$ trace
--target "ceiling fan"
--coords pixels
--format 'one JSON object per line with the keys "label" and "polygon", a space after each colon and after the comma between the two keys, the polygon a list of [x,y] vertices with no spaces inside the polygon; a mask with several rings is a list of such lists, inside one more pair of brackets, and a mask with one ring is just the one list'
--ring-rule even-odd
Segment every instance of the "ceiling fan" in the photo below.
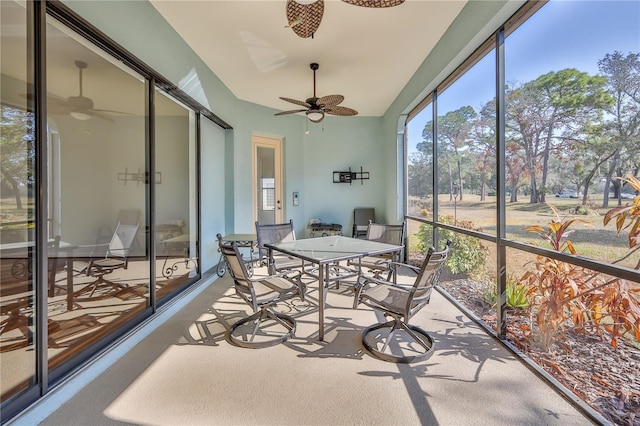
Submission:
{"label": "ceiling fan", "polygon": [[309,120],[315,123],[321,122],[326,114],[340,116],[351,116],[359,114],[356,110],[339,105],[345,98],[341,95],[330,95],[319,98],[316,95],[316,82],[315,73],[319,66],[317,63],[311,63],[309,67],[313,70],[314,82],[313,97],[305,99],[307,101],[301,101],[289,98],[279,97],[283,100],[306,108],[279,112],[273,115],[283,115],[304,112]]}
{"label": "ceiling fan", "polygon": [[[95,116],[113,122],[111,118],[103,113],[122,114],[131,115],[128,113],[104,109],[95,109],[93,99],[83,96],[83,85],[82,74],[84,69],[89,65],[85,61],[76,60],[75,64],[78,69],[79,75],[79,92],[78,96],[69,96],[66,100],[55,96],[51,94],[47,94],[47,106],[48,112],[54,115],[69,115],[78,120],[88,120]],[[26,97],[29,99],[33,98],[29,93]]]}

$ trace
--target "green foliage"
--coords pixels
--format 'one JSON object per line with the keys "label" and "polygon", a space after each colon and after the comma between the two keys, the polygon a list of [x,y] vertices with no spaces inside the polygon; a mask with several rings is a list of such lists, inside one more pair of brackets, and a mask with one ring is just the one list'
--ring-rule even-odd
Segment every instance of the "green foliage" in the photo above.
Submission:
{"label": "green foliage", "polygon": [[[505,293],[506,297],[506,306],[513,309],[527,309],[529,305],[527,298],[528,287],[524,284],[518,282],[516,278],[511,276],[507,278]],[[484,297],[486,301],[493,305],[497,304],[498,299],[496,289],[496,287],[491,287],[486,293]]]}
{"label": "green foliage", "polygon": [[[442,241],[450,240],[453,242],[449,256],[446,265],[449,271],[454,274],[466,274],[475,277],[484,275],[485,270],[484,268],[488,252],[487,248],[483,245],[479,239],[466,235],[457,233],[451,230],[445,229],[439,229],[439,239]],[[433,230],[432,226],[428,224],[422,224],[417,234],[419,241],[417,245],[419,251],[426,252],[427,248],[426,241],[430,241]],[[457,226],[467,229],[476,229],[471,221],[457,221]],[[449,216],[440,216],[438,222],[448,224],[453,223],[453,217]]]}

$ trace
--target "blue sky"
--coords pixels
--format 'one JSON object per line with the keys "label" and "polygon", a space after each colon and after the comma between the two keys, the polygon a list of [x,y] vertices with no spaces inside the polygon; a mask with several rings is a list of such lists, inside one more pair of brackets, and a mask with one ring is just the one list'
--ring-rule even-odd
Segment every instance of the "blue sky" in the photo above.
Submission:
{"label": "blue sky", "polygon": [[[624,54],[640,52],[640,0],[608,1],[576,0],[552,0],[544,6],[531,18],[505,40],[505,66],[507,83],[515,82],[524,83],[546,73],[567,68],[575,68],[593,75],[598,73],[597,62],[607,54],[618,50]],[[492,52],[439,97],[439,115],[469,104],[477,110],[495,95],[494,56]],[[424,112],[409,123],[410,150],[420,141],[424,123],[432,117]]]}

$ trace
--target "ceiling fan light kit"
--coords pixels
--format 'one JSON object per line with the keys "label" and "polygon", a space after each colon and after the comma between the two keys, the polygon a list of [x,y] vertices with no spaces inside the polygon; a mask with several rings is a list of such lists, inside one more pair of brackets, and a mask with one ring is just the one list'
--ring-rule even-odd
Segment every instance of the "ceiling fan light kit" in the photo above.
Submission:
{"label": "ceiling fan light kit", "polygon": [[82,120],[83,121],[91,119],[92,117],[90,114],[78,111],[72,111],[68,114],[70,114],[70,116],[78,120]]}
{"label": "ceiling fan light kit", "polygon": [[306,113],[307,118],[311,121],[315,123],[318,123],[322,121],[324,117],[324,113],[320,110],[308,110]]}

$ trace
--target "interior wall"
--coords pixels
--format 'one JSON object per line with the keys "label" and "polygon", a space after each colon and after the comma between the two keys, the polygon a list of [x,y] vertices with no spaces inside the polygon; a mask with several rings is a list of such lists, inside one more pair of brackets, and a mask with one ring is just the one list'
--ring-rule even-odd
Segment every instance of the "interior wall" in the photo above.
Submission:
{"label": "interior wall", "polygon": [[201,271],[206,272],[218,263],[219,257],[217,241],[216,237],[217,233],[226,235],[225,216],[225,169],[224,165],[225,159],[225,131],[204,117],[201,121],[201,229],[202,236],[201,245]]}

